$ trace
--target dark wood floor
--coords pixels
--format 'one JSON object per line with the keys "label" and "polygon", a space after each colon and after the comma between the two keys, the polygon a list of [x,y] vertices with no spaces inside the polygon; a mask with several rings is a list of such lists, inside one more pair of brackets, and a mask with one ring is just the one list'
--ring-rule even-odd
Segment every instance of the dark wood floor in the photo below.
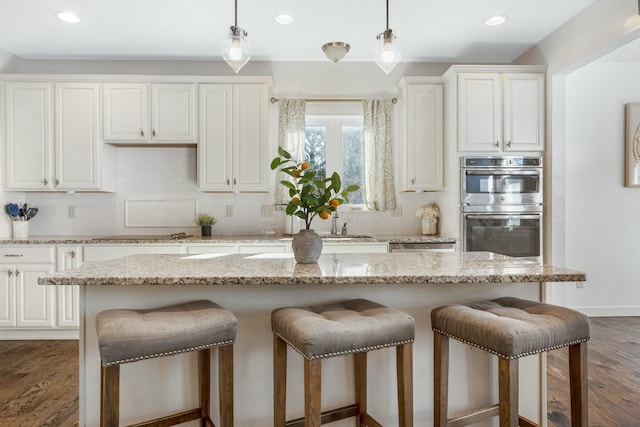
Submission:
{"label": "dark wood floor", "polygon": [[[78,425],[78,341],[0,341],[0,427],[72,427]],[[589,344],[589,425],[593,427],[640,427],[640,317],[592,318],[592,338]],[[548,409],[549,427],[570,427],[569,415],[568,358],[566,348],[548,353]]]}

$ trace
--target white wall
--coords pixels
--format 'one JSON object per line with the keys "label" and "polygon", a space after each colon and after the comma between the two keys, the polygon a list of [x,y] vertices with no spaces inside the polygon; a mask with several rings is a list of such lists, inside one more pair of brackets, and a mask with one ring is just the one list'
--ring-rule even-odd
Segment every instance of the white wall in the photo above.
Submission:
{"label": "white wall", "polygon": [[[219,194],[198,192],[196,186],[195,148],[146,148],[142,149],[118,148],[118,185],[116,194],[61,194],[31,193],[26,195],[27,203],[40,207],[40,214],[30,224],[30,235],[160,234],[181,231],[197,234],[198,228],[124,228],[124,200],[147,198],[185,198],[197,200],[199,213],[213,214],[219,221],[213,232],[219,234],[261,233],[265,228],[276,227],[280,231],[284,230],[284,215],[280,213],[265,217],[261,215],[261,207],[272,203],[272,196],[263,194]],[[272,97],[390,97],[400,95],[398,81],[403,75],[418,76],[440,76],[450,64],[403,63],[388,77],[374,63],[342,62],[255,62],[248,63],[241,75],[268,75],[273,77]],[[223,63],[180,61],[29,61],[19,59],[12,62],[5,73],[53,74],[77,74],[232,75],[230,68]],[[414,211],[425,204],[440,201],[444,196],[440,193],[398,193],[398,203],[403,211],[401,217],[392,216],[390,212],[377,213],[340,212],[339,225],[346,221],[351,234],[420,234],[420,225]],[[441,233],[454,237],[458,235],[459,217],[457,209],[446,209],[440,224]],[[315,220],[313,226],[317,231],[330,231],[330,221]],[[68,219],[68,206],[77,206],[77,219]],[[228,219],[225,215],[227,206],[234,206],[234,216]],[[398,133],[399,107],[396,111],[395,133]],[[168,157],[173,160],[169,163],[164,160]],[[270,107],[277,110],[277,104]]]}

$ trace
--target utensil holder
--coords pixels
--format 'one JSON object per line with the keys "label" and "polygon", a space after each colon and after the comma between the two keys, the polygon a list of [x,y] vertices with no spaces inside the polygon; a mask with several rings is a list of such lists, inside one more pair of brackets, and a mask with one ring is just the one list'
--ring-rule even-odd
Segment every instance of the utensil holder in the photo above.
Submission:
{"label": "utensil holder", "polygon": [[28,231],[29,221],[13,221],[12,223],[13,235],[13,239],[18,240],[24,240],[28,238]]}

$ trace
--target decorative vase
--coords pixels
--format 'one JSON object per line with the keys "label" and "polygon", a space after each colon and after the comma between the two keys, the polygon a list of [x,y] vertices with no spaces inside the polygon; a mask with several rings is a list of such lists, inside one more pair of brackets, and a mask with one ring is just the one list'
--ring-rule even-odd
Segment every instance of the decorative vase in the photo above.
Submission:
{"label": "decorative vase", "polygon": [[28,238],[29,222],[27,221],[12,221],[13,237],[16,240],[24,240]]}
{"label": "decorative vase", "polygon": [[425,235],[433,235],[437,234],[437,219],[435,218],[422,218],[421,220],[422,230],[422,234]]}
{"label": "decorative vase", "polygon": [[303,229],[293,236],[292,247],[296,262],[303,264],[312,264],[317,262],[322,252],[323,242],[321,237],[311,229]]}
{"label": "decorative vase", "polygon": [[212,226],[208,225],[205,225],[201,226],[201,235],[204,237],[213,235],[212,234]]}

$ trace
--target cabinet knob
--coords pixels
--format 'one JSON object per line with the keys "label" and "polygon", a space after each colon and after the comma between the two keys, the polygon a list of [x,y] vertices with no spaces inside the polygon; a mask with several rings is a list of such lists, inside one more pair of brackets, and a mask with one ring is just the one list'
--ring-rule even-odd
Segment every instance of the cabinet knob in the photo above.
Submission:
{"label": "cabinet knob", "polygon": [[152,136],[155,137],[156,135],[156,131],[154,130],[152,130]]}
{"label": "cabinet knob", "polygon": [[76,254],[75,251],[71,251],[70,254],[72,258],[75,258]]}
{"label": "cabinet knob", "polygon": [[56,178],[55,181],[55,186],[57,187],[60,183],[59,179]]}
{"label": "cabinet knob", "polygon": [[46,186],[48,185],[48,181],[46,178],[42,180],[43,185]]}
{"label": "cabinet knob", "polygon": [[18,276],[19,276],[21,272],[19,271],[21,270],[16,269],[15,271],[15,275]]}
{"label": "cabinet knob", "polygon": [[235,186],[237,182],[236,183],[236,178],[234,178],[233,181],[233,185]]}
{"label": "cabinet knob", "polygon": [[511,142],[509,139],[506,144],[508,148],[511,148]]}
{"label": "cabinet knob", "polygon": [[144,137],[144,131],[142,130],[140,130],[140,136],[143,137]]}
{"label": "cabinet knob", "polygon": [[227,177],[226,182],[227,186],[229,186],[230,182],[230,181]]}
{"label": "cabinet knob", "polygon": [[12,270],[8,270],[7,272],[9,277],[11,277],[13,275],[13,271]]}
{"label": "cabinet knob", "polygon": [[496,141],[495,145],[497,149],[498,147],[499,149],[499,144],[500,146],[499,141]]}
{"label": "cabinet knob", "polygon": [[412,177],[411,182],[412,185],[415,184],[415,178],[413,178]]}

